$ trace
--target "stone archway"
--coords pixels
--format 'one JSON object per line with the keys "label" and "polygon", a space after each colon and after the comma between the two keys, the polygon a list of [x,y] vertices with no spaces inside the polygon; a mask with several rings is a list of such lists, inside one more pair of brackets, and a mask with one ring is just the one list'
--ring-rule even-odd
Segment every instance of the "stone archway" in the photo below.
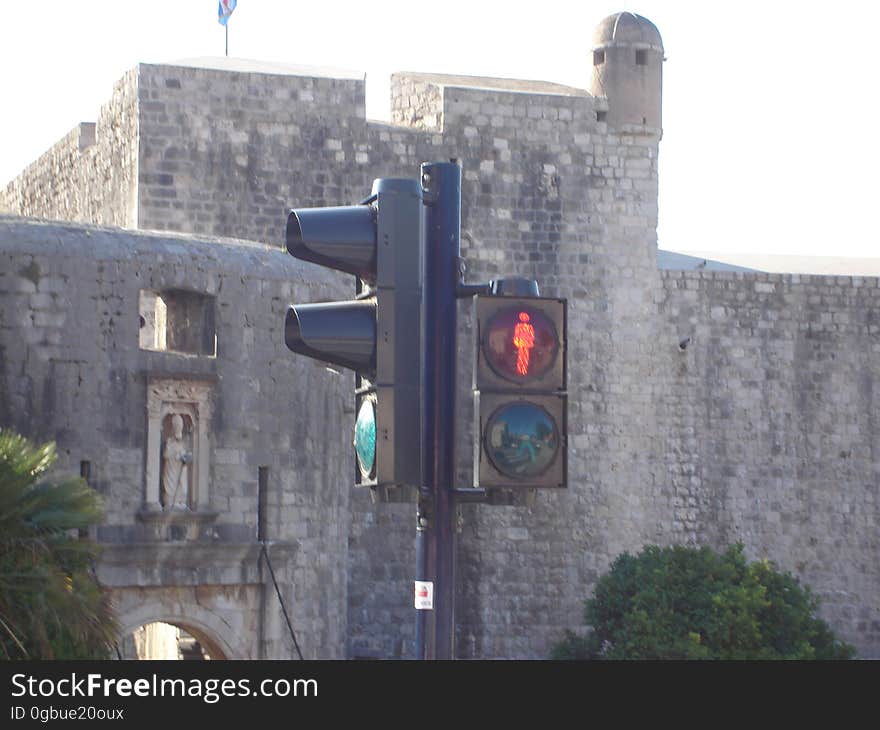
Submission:
{"label": "stone archway", "polygon": [[118,656],[124,659],[169,660],[223,660],[227,658],[220,646],[212,637],[203,631],[188,625],[172,624],[162,621],[155,621],[144,625],[134,630],[133,634],[123,634],[117,646]]}
{"label": "stone archway", "polygon": [[244,659],[250,657],[246,647],[232,641],[235,637],[230,634],[229,627],[222,618],[200,606],[187,607],[186,615],[177,615],[168,611],[168,607],[155,601],[136,607],[118,616],[121,639],[132,635],[140,628],[157,622],[179,628],[197,641],[203,651],[213,659]]}

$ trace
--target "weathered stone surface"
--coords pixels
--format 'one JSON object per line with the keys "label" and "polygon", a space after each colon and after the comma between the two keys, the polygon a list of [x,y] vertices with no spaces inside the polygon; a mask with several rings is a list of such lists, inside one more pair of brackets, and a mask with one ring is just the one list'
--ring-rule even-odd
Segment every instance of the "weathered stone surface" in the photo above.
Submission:
{"label": "weathered stone surface", "polygon": [[[286,625],[264,630],[262,642],[249,625],[259,611],[259,593],[266,584],[272,613],[280,610],[265,567],[258,566],[257,524],[259,467],[268,467],[266,534],[271,541],[291,541],[293,549],[271,546],[270,553],[289,611],[308,632],[297,638],[306,656],[332,658],[345,656],[345,607],[349,489],[330,486],[348,483],[347,462],[327,456],[345,451],[343,416],[349,398],[337,387],[336,377],[302,360],[292,361],[282,339],[283,318],[277,312],[289,299],[331,296],[338,283],[321,272],[302,273],[305,267],[276,247],[228,240],[157,235],[0,216],[0,309],[0,423],[38,440],[57,440],[60,470],[79,474],[82,462],[89,462],[89,481],[104,496],[107,518],[96,534],[108,547],[99,574],[113,588],[121,607],[129,606],[132,588],[148,589],[155,605],[165,606],[165,595],[177,606],[162,613],[184,619],[196,596],[173,587],[193,585],[247,586],[238,609],[224,608],[224,620],[247,656],[294,657]],[[213,406],[208,440],[209,450],[228,458],[210,459],[210,499],[196,512],[145,514],[148,405],[147,384],[169,376],[211,383]],[[161,288],[182,278],[192,287],[217,291],[218,356],[212,359],[140,349],[138,335],[139,290],[145,287]],[[69,285],[52,292],[47,303],[6,284],[24,272],[36,280],[67,280]],[[65,316],[63,327],[35,320],[45,306]],[[321,413],[320,426],[300,416],[302,412]],[[45,336],[55,331],[60,336],[52,345]],[[287,494],[298,495],[294,504],[283,502]],[[308,532],[292,526],[309,523]],[[297,392],[305,381],[308,393]]]}
{"label": "weathered stone surface", "polygon": [[[392,82],[394,125],[364,120],[363,81],[143,64],[123,78],[102,117],[119,123],[96,125],[94,143],[83,150],[69,137],[5,190],[0,207],[19,213],[185,232],[191,236],[132,233],[4,218],[0,227],[0,421],[38,439],[58,439],[64,467],[74,471],[86,459],[109,507],[103,539],[136,556],[156,525],[137,516],[143,502],[147,377],[214,379],[211,511],[199,525],[198,549],[210,551],[211,540],[238,545],[257,527],[258,468],[269,466],[267,533],[296,547],[272,561],[307,656],[413,656],[414,506],[406,504],[373,505],[365,492],[352,492],[352,380],[285,350],[281,331],[286,303],[350,296],[351,282],[281,253],[287,208],[344,204],[362,200],[375,177],[415,177],[422,161],[457,158],[463,167],[463,250],[471,282],[514,273],[539,279],[542,295],[566,297],[569,303],[569,488],[489,505],[464,505],[458,557],[458,655],[465,657],[542,658],[564,629],[581,627],[583,600],[615,556],[650,543],[727,545],[742,540],[750,558],[768,557],[813,586],[834,629],[865,656],[880,657],[878,521],[878,280],[865,278],[657,271],[656,256],[658,127],[612,124],[602,118],[610,102],[567,87],[401,73]],[[265,638],[235,650],[250,656],[290,656],[277,605],[260,614],[260,588],[248,567],[237,585],[201,586],[222,609],[206,617],[176,568],[116,589],[132,620],[192,615],[199,628],[227,625]],[[137,325],[139,291],[176,287],[216,297],[217,355],[211,358],[139,349]],[[461,305],[458,482],[470,486],[472,322]],[[85,172],[103,165],[124,185],[113,187]],[[217,234],[264,243],[212,239]]]}

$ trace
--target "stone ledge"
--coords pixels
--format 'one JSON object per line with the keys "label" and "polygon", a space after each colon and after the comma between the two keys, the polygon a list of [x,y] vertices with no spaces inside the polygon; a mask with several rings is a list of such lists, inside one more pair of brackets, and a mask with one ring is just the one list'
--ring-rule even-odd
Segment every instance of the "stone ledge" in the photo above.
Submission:
{"label": "stone ledge", "polygon": [[[112,588],[260,584],[259,561],[263,545],[256,542],[243,543],[179,544],[150,543],[104,546],[97,567],[97,575],[102,585]],[[299,548],[296,542],[274,542],[267,545],[276,575],[283,565],[295,557]]]}
{"label": "stone ledge", "polygon": [[136,514],[136,518],[140,521],[149,524],[165,523],[168,524],[207,524],[215,521],[220,513],[216,511],[194,511],[182,509],[163,510],[142,508]]}
{"label": "stone ledge", "polygon": [[392,84],[406,82],[459,89],[480,90],[563,96],[591,97],[588,90],[552,82],[507,78],[402,71],[393,73],[391,77]]}

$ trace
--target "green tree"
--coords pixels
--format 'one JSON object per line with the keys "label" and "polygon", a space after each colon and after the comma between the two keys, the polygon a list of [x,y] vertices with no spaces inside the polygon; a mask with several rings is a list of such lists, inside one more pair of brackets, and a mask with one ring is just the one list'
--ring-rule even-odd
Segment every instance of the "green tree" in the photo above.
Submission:
{"label": "green tree", "polygon": [[708,548],[646,546],[636,557],[624,552],[612,564],[609,572],[598,580],[593,596],[585,602],[585,622],[593,629],[584,638],[569,631],[553,649],[552,659],[845,659],[854,656],[854,648],[835,639],[827,624],[815,616],[819,600],[790,574],[778,572],[768,560],[747,563],[740,543],[719,554]]}
{"label": "green tree", "polygon": [[56,459],[54,443],[35,446],[23,437],[8,430],[0,430],[0,658],[57,659],[107,658],[115,640],[117,627],[106,591],[98,583],[93,569],[98,547],[93,541],[80,538],[78,532],[100,521],[102,513],[101,497],[79,477],[52,482],[45,475]]}

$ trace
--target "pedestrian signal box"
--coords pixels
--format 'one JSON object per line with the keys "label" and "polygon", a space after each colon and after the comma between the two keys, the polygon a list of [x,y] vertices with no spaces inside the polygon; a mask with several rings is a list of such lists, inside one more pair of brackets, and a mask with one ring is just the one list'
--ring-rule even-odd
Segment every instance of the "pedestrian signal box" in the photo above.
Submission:
{"label": "pedestrian signal box", "polygon": [[474,361],[475,436],[474,457],[475,486],[483,488],[500,487],[565,487],[567,475],[566,300],[551,298],[494,296],[476,296],[475,301],[477,329],[477,350]]}

